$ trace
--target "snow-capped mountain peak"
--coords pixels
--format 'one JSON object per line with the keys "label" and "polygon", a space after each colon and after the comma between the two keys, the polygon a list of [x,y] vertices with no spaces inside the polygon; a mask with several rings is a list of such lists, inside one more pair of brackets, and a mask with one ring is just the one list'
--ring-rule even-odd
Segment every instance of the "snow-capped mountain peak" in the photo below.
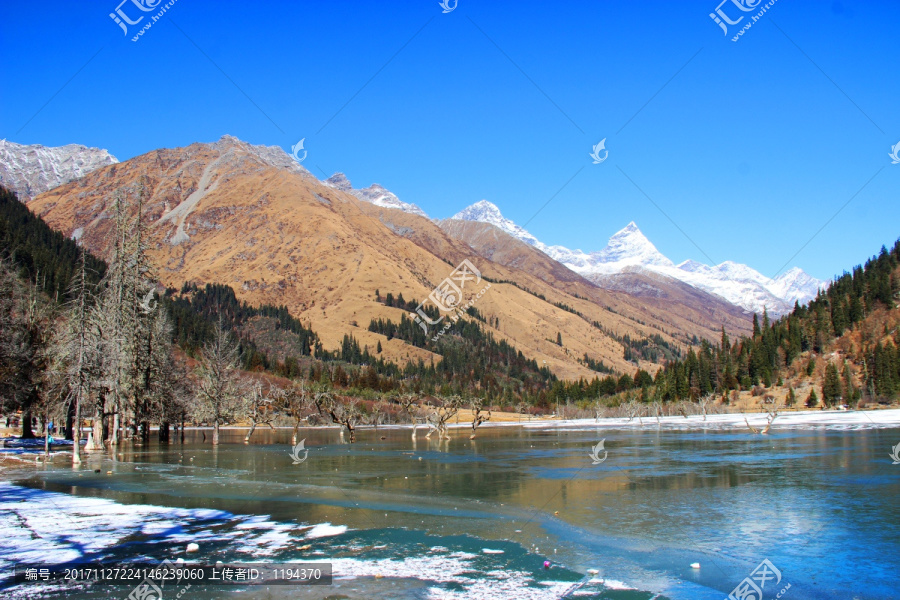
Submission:
{"label": "snow-capped mountain peak", "polygon": [[397,196],[376,182],[367,188],[353,189],[350,181],[345,174],[338,172],[322,182],[329,186],[351,194],[360,200],[374,204],[381,207],[397,209],[409,213],[428,218],[428,216],[421,208],[414,204],[401,201]]}
{"label": "snow-capped mountain peak", "polygon": [[0,139],[0,184],[14,191],[23,202],[39,194],[81,177],[97,168],[120,162],[106,150],[73,144],[56,147],[47,147],[39,144],[31,145],[24,145]]}
{"label": "snow-capped mountain peak", "polygon": [[661,253],[657,249],[644,235],[633,221],[624,228],[613,235],[604,249],[591,255],[596,263],[601,263],[618,271],[627,266],[646,266],[653,265],[673,267],[673,263]]}
{"label": "snow-capped mountain peak", "polygon": [[495,226],[519,240],[535,247],[572,270],[602,286],[605,278],[623,272],[643,269],[665,275],[721,297],[728,301],[749,311],[760,312],[767,310],[775,316],[790,311],[795,301],[804,302],[814,298],[819,289],[828,283],[811,277],[798,268],[794,268],[775,279],[770,279],[748,266],[729,260],[713,266],[692,260],[687,260],[677,265],[660,252],[640,230],[634,220],[614,234],[602,250],[588,253],[580,250],[571,250],[563,246],[547,246],[526,230],[502,215],[499,208],[490,202],[482,200],[457,213],[452,219],[484,222]]}
{"label": "snow-capped mountain peak", "polygon": [[534,236],[511,220],[504,217],[497,206],[486,200],[481,200],[452,216],[451,219],[482,222],[493,225],[517,239],[545,251],[545,246]]}

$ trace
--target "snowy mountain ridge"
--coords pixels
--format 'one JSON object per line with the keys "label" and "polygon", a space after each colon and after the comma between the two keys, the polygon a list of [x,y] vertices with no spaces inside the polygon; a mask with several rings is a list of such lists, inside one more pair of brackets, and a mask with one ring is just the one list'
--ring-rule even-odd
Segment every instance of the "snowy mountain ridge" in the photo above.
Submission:
{"label": "snowy mountain ridge", "polygon": [[430,218],[418,205],[401,201],[397,196],[380,185],[376,183],[366,188],[354,189],[345,174],[339,172],[324,180],[324,184],[336,189],[350,193],[360,200],[374,204],[381,207],[398,209],[408,213],[419,215],[425,218]]}
{"label": "snowy mountain ridge", "polygon": [[771,315],[780,315],[791,311],[795,302],[805,303],[815,297],[819,289],[826,287],[829,283],[814,278],[795,267],[773,279],[766,277],[749,266],[729,261],[713,266],[691,260],[676,265],[656,248],[632,222],[611,237],[606,247],[596,253],[569,249],[563,246],[548,246],[524,229],[502,215],[498,207],[485,199],[457,213],[452,219],[476,221],[492,224],[512,236],[536,248],[576,272],[602,286],[606,277],[629,271],[646,270],[670,277],[719,296],[745,310],[760,313],[767,309]]}
{"label": "snowy mountain ridge", "polygon": [[82,145],[72,144],[56,147],[48,147],[38,144],[26,146],[5,140],[0,140],[0,184],[15,192],[22,201],[26,201],[41,193],[73,180],[77,179],[96,169],[120,162],[106,150],[98,148],[90,148]]}

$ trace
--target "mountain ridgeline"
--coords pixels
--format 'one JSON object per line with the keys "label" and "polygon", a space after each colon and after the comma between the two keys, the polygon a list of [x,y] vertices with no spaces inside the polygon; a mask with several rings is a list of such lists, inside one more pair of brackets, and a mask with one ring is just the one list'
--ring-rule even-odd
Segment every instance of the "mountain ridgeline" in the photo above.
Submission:
{"label": "mountain ridgeline", "polygon": [[[698,351],[691,349],[685,359],[670,362],[657,373],[652,396],[660,400],[695,399],[708,394],[725,394],[729,391],[749,390],[761,385],[767,388],[796,375],[821,376],[823,405],[847,404],[864,399],[870,401],[890,401],[900,392],[900,250],[900,240],[889,250],[884,247],[878,255],[838,278],[806,305],[796,303],[793,312],[773,322],[764,313],[761,324],[755,315],[753,335],[732,343],[723,331],[720,343],[714,346],[703,340]],[[808,406],[815,406],[818,400],[817,393]]]}
{"label": "mountain ridgeline", "polygon": [[[169,287],[160,297],[171,322],[173,340],[187,356],[197,357],[205,345],[214,339],[217,326],[221,325],[238,343],[242,367],[249,371],[264,371],[290,378],[302,378],[338,388],[387,392],[407,388],[421,393],[452,392],[477,394],[495,400],[539,402],[555,378],[547,368],[542,369],[505,341],[497,342],[479,326],[477,310],[472,309],[473,321],[462,320],[432,348],[442,359],[435,364],[411,363],[403,368],[372,353],[349,334],[344,335],[340,349],[325,351],[317,334],[290,314],[286,307],[266,304],[253,306],[239,300],[231,287],[223,284],[198,285],[187,283],[178,290]],[[89,285],[96,287],[108,268],[106,262],[85,251],[73,240],[52,229],[18,200],[13,192],[0,188],[0,254],[15,266],[20,278],[58,302],[66,302],[83,253],[90,275]],[[424,346],[424,341],[413,335],[411,330],[422,333],[407,320],[404,328],[411,343]],[[407,308],[414,307],[400,298],[396,301],[389,295],[390,305]]]}

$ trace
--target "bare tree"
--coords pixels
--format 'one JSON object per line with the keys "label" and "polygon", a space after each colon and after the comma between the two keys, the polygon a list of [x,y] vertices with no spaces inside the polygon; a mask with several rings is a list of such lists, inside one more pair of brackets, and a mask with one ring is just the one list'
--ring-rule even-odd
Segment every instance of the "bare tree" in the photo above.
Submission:
{"label": "bare tree", "polygon": [[698,403],[703,417],[703,421],[707,421],[707,416],[709,409],[714,403],[716,398],[714,394],[708,394],[703,396],[698,399]]}
{"label": "bare tree", "polygon": [[754,433],[763,435],[768,433],[774,421],[778,415],[778,406],[774,407],[774,408],[767,410],[767,424],[765,428],[761,431],[758,430],[751,425],[749,423],[745,415],[745,422],[750,431]]}
{"label": "bare tree", "polygon": [[402,410],[408,414],[412,423],[412,439],[416,440],[417,427],[420,410],[418,398],[412,394],[403,394],[396,398]]}
{"label": "bare tree", "polygon": [[[320,413],[331,418],[333,423],[338,424],[347,429],[350,443],[355,443],[355,428],[361,419],[362,412],[358,404],[355,400],[348,400],[343,401],[330,392],[320,392],[315,395],[315,404]],[[343,436],[343,428],[340,435]]]}
{"label": "bare tree", "polygon": [[642,420],[641,416],[643,411],[643,406],[633,398],[630,398],[628,402],[623,405],[623,407],[626,412],[629,421],[633,421],[634,418],[638,418],[640,425],[642,425]]}
{"label": "bare tree", "polygon": [[384,397],[380,397],[372,406],[372,412],[369,418],[370,423],[374,425],[376,432],[378,425],[383,424],[389,419],[390,415],[391,404]]}
{"label": "bare tree", "polygon": [[82,249],[79,256],[79,271],[70,287],[70,294],[73,299],[69,305],[65,321],[66,325],[60,332],[62,337],[59,346],[66,364],[66,374],[69,401],[74,404],[74,414],[72,431],[73,443],[73,465],[81,464],[81,452],[80,443],[82,427],[82,411],[90,400],[91,386],[98,374],[99,361],[97,340],[91,336],[92,331],[89,321],[89,309],[95,300],[87,282],[86,252]]}
{"label": "bare tree", "polygon": [[594,414],[595,418],[595,422],[599,422],[599,420],[604,414],[607,407],[601,400],[602,399],[598,398],[593,402],[591,404],[591,409]]}
{"label": "bare tree", "polygon": [[470,439],[475,439],[476,435],[476,431],[479,426],[485,422],[490,420],[491,416],[491,410],[487,408],[487,415],[483,414],[484,408],[484,400],[479,398],[471,400],[471,409],[473,413],[472,428],[472,434],[470,435]]}
{"label": "bare tree", "polygon": [[197,371],[198,380],[197,398],[200,405],[196,414],[202,418],[210,419],[214,422],[213,445],[219,445],[219,426],[232,421],[238,407],[239,391],[237,383],[238,363],[238,346],[224,329],[220,320],[213,334],[213,339],[205,344],[201,353],[200,365]]}
{"label": "bare tree", "polygon": [[251,427],[244,439],[244,443],[248,444],[255,429],[259,424],[267,425],[274,430],[273,422],[275,415],[275,404],[274,400],[275,394],[271,385],[266,393],[263,392],[263,386],[261,382],[256,382],[251,388],[245,398],[245,403],[242,412],[251,422]]}
{"label": "bare tree", "polygon": [[312,392],[307,388],[305,383],[301,382],[292,382],[290,386],[273,392],[278,408],[282,411],[290,415],[294,422],[292,437],[292,444],[296,445],[298,441],[300,423],[304,420],[308,420],[307,414],[314,404]]}
{"label": "bare tree", "polygon": [[435,432],[439,434],[438,439],[450,439],[448,431],[447,422],[456,415],[463,404],[462,398],[456,395],[446,397],[438,397],[439,404],[431,408],[426,419],[430,429],[425,438],[430,438],[431,434]]}

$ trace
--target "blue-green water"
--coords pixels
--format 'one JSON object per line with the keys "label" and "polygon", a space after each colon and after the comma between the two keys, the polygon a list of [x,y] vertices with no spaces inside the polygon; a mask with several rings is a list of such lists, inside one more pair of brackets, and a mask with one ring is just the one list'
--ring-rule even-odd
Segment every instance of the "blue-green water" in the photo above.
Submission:
{"label": "blue-green water", "polygon": [[[259,561],[332,560],[336,579],[331,587],[230,590],[235,597],[348,598],[557,598],[596,568],[600,573],[570,596],[584,598],[722,600],[766,558],[781,572],[780,582],[766,581],[763,597],[793,599],[900,599],[900,506],[900,469],[887,455],[900,440],[900,430],[775,430],[765,437],[736,431],[658,429],[650,424],[640,429],[598,431],[591,426],[548,429],[509,427],[481,428],[477,441],[468,441],[468,431],[452,432],[452,441],[411,440],[409,429],[361,430],[357,444],[339,444],[337,430],[303,430],[308,457],[301,465],[292,464],[288,431],[258,431],[251,446],[240,444],[243,432],[225,431],[224,444],[215,449],[192,432],[186,445],[119,448],[120,456],[93,456],[79,471],[58,463],[39,471],[19,469],[4,477],[22,487],[27,502],[47,502],[38,490],[185,510],[160,517],[160,523],[130,530],[125,541],[90,553],[93,560],[188,558],[203,561]],[[109,588],[93,587],[76,593],[42,590],[41,597],[110,597]],[[223,589],[193,587],[189,598],[222,598]],[[595,465],[588,452],[603,437],[608,459]],[[188,557],[183,548],[194,539],[201,549]],[[16,559],[14,548],[0,558]],[[24,593],[23,585],[6,593]],[[13,518],[10,508],[0,518]]]}

